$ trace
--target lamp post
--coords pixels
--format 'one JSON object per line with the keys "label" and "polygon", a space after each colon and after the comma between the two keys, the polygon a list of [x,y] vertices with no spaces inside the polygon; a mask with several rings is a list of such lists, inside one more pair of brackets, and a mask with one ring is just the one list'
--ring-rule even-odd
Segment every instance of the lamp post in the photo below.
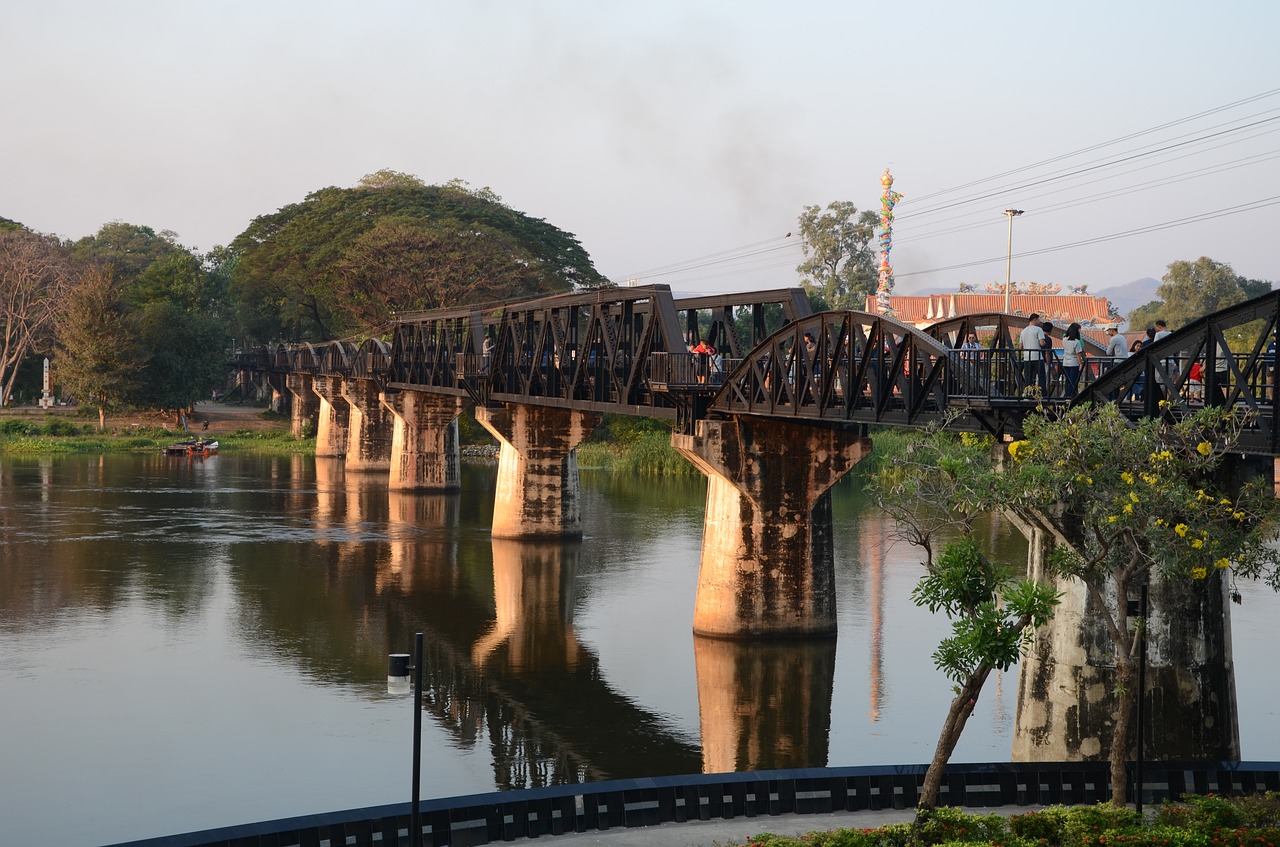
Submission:
{"label": "lamp post", "polygon": [[1011,313],[1011,264],[1013,219],[1023,214],[1023,210],[1010,208],[1003,211],[1009,220],[1008,233],[1008,243],[1006,269],[1005,301],[1004,310],[1006,314]]}
{"label": "lamp post", "polygon": [[[401,653],[388,654],[388,694],[413,693],[412,701],[414,707],[412,765],[412,803],[410,841],[412,847],[422,847],[422,834],[420,804],[421,782],[421,745],[423,652],[424,634],[419,632],[415,634],[415,663],[411,667],[408,663],[409,655]],[[413,684],[411,689],[409,681],[409,670],[413,670]]]}

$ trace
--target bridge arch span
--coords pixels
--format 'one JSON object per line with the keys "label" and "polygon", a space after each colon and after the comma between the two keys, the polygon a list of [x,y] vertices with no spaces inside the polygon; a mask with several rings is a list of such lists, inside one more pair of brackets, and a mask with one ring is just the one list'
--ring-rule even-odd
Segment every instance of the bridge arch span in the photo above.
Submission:
{"label": "bridge arch span", "polygon": [[731,370],[710,404],[711,412],[816,420],[837,423],[919,425],[946,413],[948,346],[923,331],[886,316],[857,311],[830,311],[799,318],[769,336]]}
{"label": "bridge arch span", "polygon": [[1277,414],[1276,345],[1280,324],[1280,290],[1205,315],[1116,364],[1076,397],[1073,403],[1117,402],[1129,417],[1182,416],[1205,406],[1232,405],[1251,412],[1251,428],[1240,444],[1250,453],[1272,455],[1280,454],[1280,418]]}

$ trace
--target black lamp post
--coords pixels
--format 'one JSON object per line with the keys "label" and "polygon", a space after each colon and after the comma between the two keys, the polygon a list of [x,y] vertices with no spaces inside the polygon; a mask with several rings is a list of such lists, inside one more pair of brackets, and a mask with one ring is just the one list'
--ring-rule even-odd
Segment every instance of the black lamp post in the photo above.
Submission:
{"label": "black lamp post", "polygon": [[[415,636],[415,663],[409,666],[409,655],[401,653],[388,655],[388,694],[413,693],[412,701],[414,708],[412,766],[412,802],[410,838],[412,847],[422,847],[422,832],[420,806],[421,780],[421,743],[423,651],[424,635],[419,631]],[[409,681],[409,670],[413,670],[413,683],[411,688]]]}

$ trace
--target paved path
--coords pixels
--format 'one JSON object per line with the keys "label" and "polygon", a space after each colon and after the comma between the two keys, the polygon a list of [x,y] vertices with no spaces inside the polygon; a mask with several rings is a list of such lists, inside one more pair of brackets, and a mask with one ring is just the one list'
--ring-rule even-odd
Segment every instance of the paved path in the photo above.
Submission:
{"label": "paved path", "polygon": [[[815,814],[746,817],[663,824],[647,827],[618,828],[552,837],[556,847],[709,847],[747,843],[751,836],[764,833],[779,835],[800,835],[810,832],[846,828],[872,828],[887,824],[909,822],[914,819],[915,809],[899,810],[843,812]],[[1024,810],[1010,810],[1010,814]]]}

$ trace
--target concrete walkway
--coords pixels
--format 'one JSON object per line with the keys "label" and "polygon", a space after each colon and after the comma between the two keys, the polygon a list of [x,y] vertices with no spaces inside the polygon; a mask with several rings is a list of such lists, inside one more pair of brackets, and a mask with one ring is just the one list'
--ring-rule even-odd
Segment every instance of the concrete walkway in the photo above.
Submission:
{"label": "concrete walkway", "polygon": [[[647,827],[618,828],[551,837],[558,847],[713,847],[717,845],[745,844],[754,835],[765,833],[794,836],[810,832],[846,828],[872,828],[891,823],[905,823],[914,820],[915,809],[746,817],[663,824]],[[1010,809],[1009,814],[1026,810]],[[984,812],[1004,811],[999,809],[984,810]]]}

